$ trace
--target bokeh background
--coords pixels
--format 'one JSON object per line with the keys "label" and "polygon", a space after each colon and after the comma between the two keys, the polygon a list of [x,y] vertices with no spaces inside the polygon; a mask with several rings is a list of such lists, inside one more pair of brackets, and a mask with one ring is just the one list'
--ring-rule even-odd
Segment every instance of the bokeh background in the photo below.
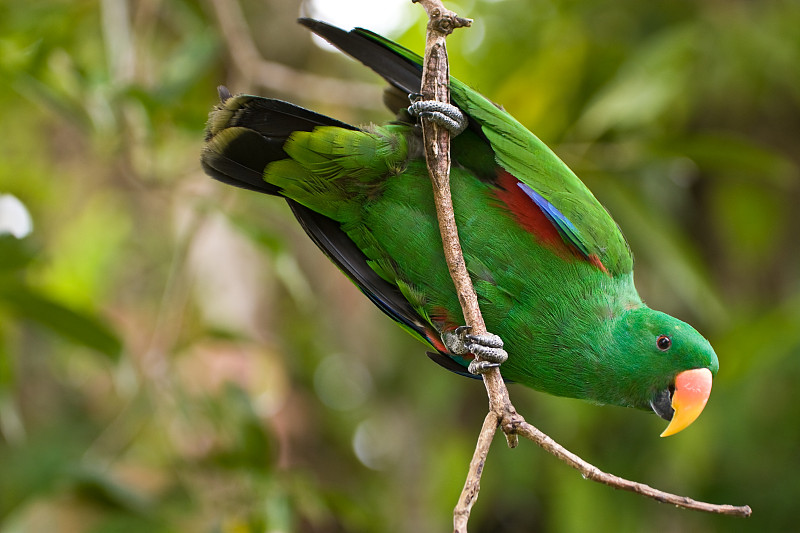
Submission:
{"label": "bokeh background", "polygon": [[[481,383],[451,375],[428,361],[423,349],[369,303],[309,242],[282,201],[224,187],[202,174],[198,159],[205,121],[220,82],[235,90],[283,98],[356,124],[389,119],[381,107],[381,80],[356,63],[319,45],[293,20],[301,14],[376,29],[420,52],[424,45],[423,10],[404,1],[352,0],[39,0],[0,3],[0,222],[0,417],[0,532],[340,532],[447,531],[487,403]],[[800,2],[780,1],[619,0],[464,1],[447,4],[476,23],[449,38],[453,74],[501,104],[556,150],[611,211],[635,250],[637,286],[649,304],[693,323],[716,347],[721,365],[709,405],[694,426],[673,438],[657,438],[665,423],[651,414],[560,399],[512,386],[512,399],[527,419],[606,471],[706,501],[751,505],[755,514],[748,520],[683,511],[594,484],[525,441],[514,451],[495,439],[470,531],[795,531],[800,490],[800,37]]]}

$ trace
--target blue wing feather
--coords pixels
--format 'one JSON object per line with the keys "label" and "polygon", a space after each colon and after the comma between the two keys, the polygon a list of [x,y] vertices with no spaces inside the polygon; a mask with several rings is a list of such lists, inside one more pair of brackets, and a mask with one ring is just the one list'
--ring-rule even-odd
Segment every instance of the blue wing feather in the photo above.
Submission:
{"label": "blue wing feather", "polygon": [[536,205],[550,222],[554,225],[564,241],[578,249],[584,257],[589,258],[590,253],[582,239],[579,231],[569,219],[564,215],[552,204],[528,185],[519,181],[517,185]]}

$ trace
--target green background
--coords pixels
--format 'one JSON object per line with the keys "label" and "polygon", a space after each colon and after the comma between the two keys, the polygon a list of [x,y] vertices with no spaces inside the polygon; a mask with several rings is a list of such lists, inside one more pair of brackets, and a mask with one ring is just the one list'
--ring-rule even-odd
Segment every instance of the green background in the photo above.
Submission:
{"label": "green background", "polygon": [[[0,532],[246,531],[450,531],[451,516],[487,404],[482,384],[449,374],[428,361],[422,348],[375,308],[312,246],[281,201],[226,187],[207,178],[198,167],[204,123],[220,82],[237,91],[281,97],[355,124],[383,121],[380,80],[358,64],[313,45],[306,30],[293,23],[303,6],[292,0],[242,1],[248,31],[222,31],[240,9],[232,2],[164,0],[0,2],[0,191],[20,198],[32,215],[35,231],[23,240],[0,237]],[[448,5],[477,22],[448,39],[453,74],[495,100],[554,148],[613,214],[635,251],[637,285],[648,304],[689,321],[710,339],[721,360],[707,410],[691,428],[674,437],[658,439],[665,422],[647,413],[556,398],[512,386],[512,399],[528,420],[603,470],[698,499],[753,506],[752,519],[709,516],[660,504],[590,482],[528,442],[510,451],[501,436],[493,444],[469,531],[794,531],[800,494],[800,97],[800,3],[793,1],[465,1]],[[409,5],[409,17],[392,36],[418,52],[423,49],[423,9]]]}

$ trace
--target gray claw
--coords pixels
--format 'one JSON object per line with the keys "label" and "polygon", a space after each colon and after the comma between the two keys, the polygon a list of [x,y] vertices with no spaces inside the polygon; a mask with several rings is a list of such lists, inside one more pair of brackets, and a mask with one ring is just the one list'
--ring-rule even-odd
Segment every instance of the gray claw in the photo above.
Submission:
{"label": "gray claw", "polygon": [[497,363],[492,363],[487,361],[475,359],[468,364],[468,371],[475,375],[482,375],[486,373],[492,369],[501,366]]}
{"label": "gray claw", "polygon": [[480,335],[464,334],[465,345],[469,352],[483,359],[498,363],[503,363],[508,357],[506,352],[503,348],[503,340],[498,336],[487,332],[487,333]]}
{"label": "gray claw", "polygon": [[487,333],[480,335],[473,335],[468,333],[464,334],[465,340],[473,344],[477,344],[489,348],[502,348],[504,344],[501,338],[498,336],[487,332]]}
{"label": "gray claw", "polygon": [[508,354],[503,348],[503,341],[499,336],[489,333],[474,335],[467,333],[472,329],[466,325],[457,328],[452,332],[445,332],[442,336],[443,341],[450,352],[458,355],[473,354],[477,358],[470,363],[468,370],[474,374],[482,374],[491,369],[499,366],[508,359]]}
{"label": "gray claw", "polygon": [[407,111],[413,116],[421,118],[425,118],[445,128],[450,132],[452,136],[456,136],[465,130],[468,124],[468,120],[465,114],[457,107],[448,103],[431,100],[421,100],[414,98],[418,95],[410,95],[412,102]]}
{"label": "gray claw", "polygon": [[472,328],[471,326],[462,325],[464,326],[459,326],[454,330],[454,334],[455,334],[462,338],[473,329]]}

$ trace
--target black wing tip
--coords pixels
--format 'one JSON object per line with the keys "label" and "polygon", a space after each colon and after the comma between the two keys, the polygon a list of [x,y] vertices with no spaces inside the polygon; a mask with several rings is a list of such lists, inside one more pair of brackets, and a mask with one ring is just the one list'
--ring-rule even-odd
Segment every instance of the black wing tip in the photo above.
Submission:
{"label": "black wing tip", "polygon": [[301,17],[297,19],[298,23],[309,28],[313,28],[319,25],[331,26],[326,23],[319,20],[307,17]]}
{"label": "black wing tip", "polygon": [[327,39],[326,35],[337,34],[355,34],[364,37],[377,37],[381,39],[384,37],[368,29],[360,27],[356,27],[350,30],[346,30],[342,28],[320,20],[307,17],[300,17],[296,21],[316,34]]}
{"label": "black wing tip", "polygon": [[466,367],[461,365],[447,355],[440,352],[426,352],[429,359],[445,369],[458,375],[474,379],[481,379],[481,376],[469,372]]}
{"label": "black wing tip", "polygon": [[297,22],[310,30],[314,33],[324,38],[326,34],[336,33],[341,34],[351,33],[349,31],[320,20],[306,17],[297,18]]}
{"label": "black wing tip", "polygon": [[335,46],[340,47],[336,43],[341,41],[341,39],[347,39],[353,32],[341,28],[320,20],[305,17],[297,18],[298,23],[304,26],[317,35],[330,42]]}

